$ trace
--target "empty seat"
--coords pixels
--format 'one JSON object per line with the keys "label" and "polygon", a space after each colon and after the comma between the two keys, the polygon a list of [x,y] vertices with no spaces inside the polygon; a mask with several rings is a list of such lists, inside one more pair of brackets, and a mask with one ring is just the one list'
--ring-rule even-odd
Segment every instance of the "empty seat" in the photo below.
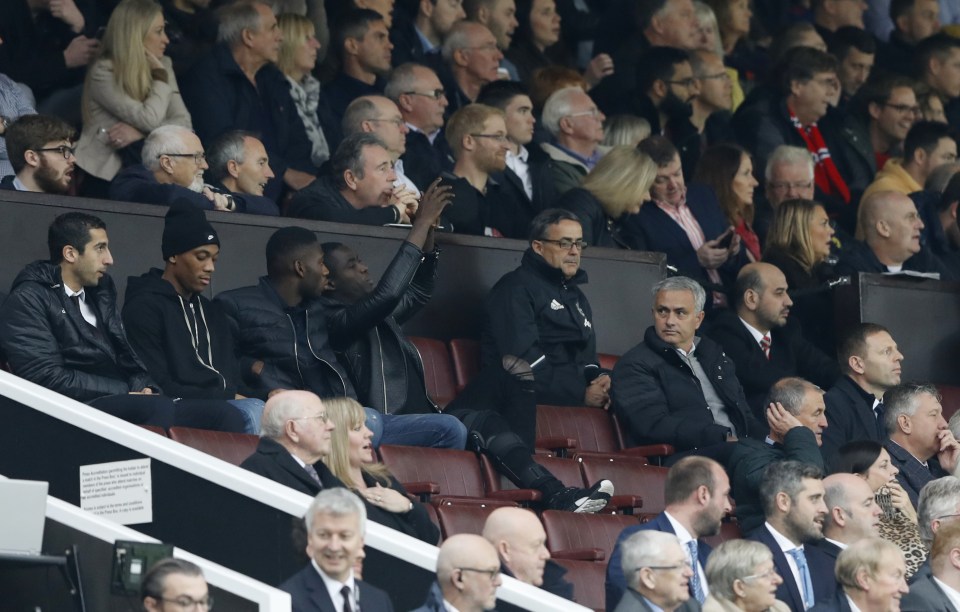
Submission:
{"label": "empty seat", "polygon": [[613,458],[607,457],[583,456],[577,455],[585,481],[591,482],[601,478],[605,478],[613,481],[617,495],[639,495],[642,499],[642,511],[644,515],[658,514],[665,509],[664,494],[664,485],[668,469],[663,467],[646,464],[644,460],[632,457]]}
{"label": "empty seat", "polygon": [[476,339],[458,338],[450,341],[449,346],[455,378],[456,388],[458,393],[463,390],[472,379],[481,369],[480,344]]}
{"label": "empty seat", "polygon": [[617,514],[577,514],[569,512],[548,510],[542,513],[541,517],[547,537],[547,545],[552,555],[556,558],[596,561],[605,561],[609,559],[620,533],[627,527],[637,525],[639,521],[634,516]]}
{"label": "empty seat", "polygon": [[408,338],[419,352],[423,366],[426,387],[429,395],[442,409],[455,397],[457,392],[450,355],[446,345],[442,341],[423,337],[409,336]]}
{"label": "empty seat", "polygon": [[948,421],[953,414],[960,410],[960,387],[951,385],[937,384],[936,387],[941,396],[941,402],[943,410],[943,418]]}
{"label": "empty seat", "polygon": [[218,458],[231,464],[239,466],[245,459],[254,453],[259,442],[259,436],[248,434],[223,432],[182,427],[171,427],[169,431],[170,438],[180,443]]}
{"label": "empty seat", "polygon": [[167,431],[163,428],[159,426],[153,425],[139,425],[141,428],[165,437],[168,437]]}
{"label": "empty seat", "polygon": [[742,538],[742,533],[739,524],[734,521],[728,521],[726,520],[721,523],[721,529],[718,535],[701,538],[709,545],[714,548],[723,542],[729,540]]}
{"label": "empty seat", "polygon": [[465,533],[481,535],[487,517],[496,509],[500,507],[517,507],[512,501],[486,500],[478,500],[474,503],[463,503],[457,500],[445,500],[435,506],[429,505],[427,506],[435,508],[443,540],[455,534]]}
{"label": "empty seat", "polygon": [[601,562],[561,559],[555,559],[557,563],[566,569],[565,579],[573,585],[574,591],[573,599],[576,603],[596,611],[601,612],[605,610],[605,582],[606,564]]}
{"label": "empty seat", "polygon": [[597,408],[542,405],[537,405],[536,430],[537,446],[567,453],[573,450],[608,452],[617,452],[619,448],[610,418],[607,412]]}

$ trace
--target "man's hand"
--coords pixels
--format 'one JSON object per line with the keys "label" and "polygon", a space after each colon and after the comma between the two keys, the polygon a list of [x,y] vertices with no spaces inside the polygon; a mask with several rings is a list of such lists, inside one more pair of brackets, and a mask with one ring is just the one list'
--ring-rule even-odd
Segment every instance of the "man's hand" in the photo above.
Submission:
{"label": "man's hand", "polygon": [[796,427],[803,427],[803,424],[793,415],[783,407],[781,403],[777,402],[769,405],[766,413],[768,425],[773,436],[782,440],[788,431]]}
{"label": "man's hand", "polygon": [[590,88],[596,85],[604,78],[614,74],[614,63],[612,58],[608,54],[602,53],[594,57],[588,64],[583,76]]}
{"label": "man's hand", "polygon": [[74,37],[63,53],[65,62],[67,68],[72,68],[86,66],[96,55],[99,49],[99,40],[83,36]]}
{"label": "man's hand", "polygon": [[148,387],[146,387],[139,391],[132,391],[127,394],[136,395],[154,395],[153,390]]}
{"label": "man's hand", "polygon": [[117,149],[123,148],[131,144],[144,138],[144,134],[129,124],[122,122],[118,122],[106,131],[106,136],[110,145]]}
{"label": "man's hand", "polygon": [[447,205],[453,201],[452,186],[447,184],[440,185],[442,179],[438,176],[422,195],[419,204],[419,211],[416,217],[416,222],[422,222],[427,224],[431,227],[436,227],[443,211]]}
{"label": "man's hand", "polygon": [[729,249],[720,247],[719,243],[726,235],[726,233],[716,239],[704,242],[696,252],[699,263],[703,268],[710,269],[716,269],[723,265],[727,260],[729,256]]}
{"label": "man's hand", "polygon": [[288,188],[298,191],[310,185],[316,178],[314,175],[291,168],[288,168],[284,173],[283,180]]}
{"label": "man's hand", "polygon": [[233,209],[226,194],[218,193],[213,192],[209,187],[204,187],[201,193],[209,200],[213,203],[215,210],[229,212],[233,211]]}
{"label": "man's hand", "polygon": [[893,480],[885,486],[890,496],[893,507],[899,510],[909,519],[916,524],[917,520],[917,515],[909,496],[897,480]]}
{"label": "man's hand", "polygon": [[954,474],[960,457],[960,444],[954,437],[950,430],[946,429],[937,433],[937,440],[939,444],[939,449],[937,453],[938,460],[942,468],[950,474]]}
{"label": "man's hand", "polygon": [[82,31],[85,25],[85,19],[82,13],[77,7],[74,0],[50,0],[49,9],[51,15],[69,25],[74,33],[78,33]]}
{"label": "man's hand", "polygon": [[419,205],[416,193],[403,185],[395,186],[390,199],[390,204],[403,208],[402,213],[409,219],[416,215]]}
{"label": "man's hand", "polygon": [[609,391],[611,386],[611,380],[608,374],[602,374],[595,379],[587,386],[584,399],[585,405],[593,407],[599,407],[605,409],[609,409],[611,400],[609,395]]}

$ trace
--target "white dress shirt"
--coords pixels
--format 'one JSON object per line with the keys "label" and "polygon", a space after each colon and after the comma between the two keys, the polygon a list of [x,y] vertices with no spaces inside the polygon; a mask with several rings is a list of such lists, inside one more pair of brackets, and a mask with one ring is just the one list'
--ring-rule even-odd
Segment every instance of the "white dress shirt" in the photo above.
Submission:
{"label": "white dress shirt", "polygon": [[[664,513],[674,530],[684,551],[689,555],[689,549],[686,547],[688,542],[694,540],[691,534],[685,529],[685,527],[672,517],[666,510]],[[699,576],[701,587],[705,597],[709,595],[709,589],[704,570],[698,559],[695,560],[687,558],[691,563],[696,562],[697,572]],[[698,541],[698,551],[700,544]]]}
{"label": "white dress shirt", "polygon": [[791,570],[795,585],[802,596],[803,593],[802,582],[797,564],[790,551],[797,548],[804,549],[803,545],[797,546],[791,541],[775,529],[769,522],[765,522],[766,527],[772,535],[778,545],[783,552],[786,559]]}
{"label": "white dress shirt", "polygon": [[77,292],[75,292],[65,284],[63,284],[64,291],[68,298],[69,298],[75,295],[79,297],[79,306],[80,312],[85,321],[94,327],[97,327],[97,321],[96,316],[91,308],[85,301],[86,296],[84,288]]}
{"label": "white dress shirt", "polygon": [[959,592],[934,576],[933,579],[945,594],[952,604],[954,608],[960,610],[960,592]]}
{"label": "white dress shirt", "polygon": [[350,601],[350,608],[352,612],[357,612],[359,609],[359,593],[354,579],[352,567],[346,582],[340,582],[328,576],[318,565],[315,560],[311,559],[311,563],[323,581],[328,591],[330,598],[334,605],[335,610],[343,612],[344,604],[344,598],[341,591],[344,586],[349,587],[352,594],[352,601]]}
{"label": "white dress shirt", "polygon": [[533,187],[529,169],[529,151],[521,144],[519,154],[515,154],[511,151],[507,151],[506,156],[506,164],[520,179],[527,197],[532,201],[533,197]]}

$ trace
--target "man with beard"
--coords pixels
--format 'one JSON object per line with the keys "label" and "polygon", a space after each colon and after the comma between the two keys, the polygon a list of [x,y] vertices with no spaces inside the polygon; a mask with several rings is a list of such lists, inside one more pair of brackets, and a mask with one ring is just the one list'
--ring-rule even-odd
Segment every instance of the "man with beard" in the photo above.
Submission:
{"label": "man with beard", "polygon": [[443,181],[452,185],[455,203],[444,216],[454,232],[460,233],[521,239],[526,236],[531,217],[513,197],[512,193],[502,189],[498,183],[490,178],[490,173],[503,171],[506,166],[506,155],[510,147],[504,114],[501,110],[481,104],[471,104],[460,109],[451,117],[446,127],[446,136],[456,160],[452,173],[442,173]]}
{"label": "man with beard", "polygon": [[637,70],[637,84],[636,113],[649,121],[652,134],[667,136],[679,150],[686,174],[693,174],[699,155],[699,135],[690,121],[692,110],[691,102],[700,92],[700,83],[694,76],[688,53],[683,50],[670,47],[652,47],[645,53],[644,58]]}
{"label": "man with beard", "polygon": [[606,589],[606,600],[611,610],[621,598],[627,587],[627,579],[622,569],[623,542],[638,531],[652,530],[676,534],[687,556],[687,562],[695,572],[689,583],[690,596],[702,603],[709,593],[704,567],[712,548],[700,538],[715,536],[720,532],[722,518],[731,511],[729,478],[722,465],[711,459],[699,456],[688,456],[671,467],[664,484],[665,510],[648,522],[624,529],[619,536],[607,566]]}
{"label": "man with beard", "polygon": [[5,133],[8,155],[15,174],[4,177],[0,181],[0,189],[58,194],[67,194],[75,167],[74,146],[75,130],[67,123],[56,117],[45,115],[24,115],[8,127]]}
{"label": "man with beard", "polygon": [[772,551],[775,569],[784,580],[776,590],[776,599],[787,603],[792,610],[799,611],[811,608],[815,602],[834,598],[837,586],[834,571],[835,561],[815,546],[804,546],[816,542],[824,537],[822,531],[827,509],[825,504],[821,470],[816,466],[792,460],[774,462],[766,468],[760,484],[760,497],[766,522],[747,536],[747,539],[761,542]]}
{"label": "man with beard", "polygon": [[204,184],[203,173],[208,167],[203,147],[197,135],[189,129],[173,125],[167,125],[155,129],[146,137],[142,150],[142,164],[127,167],[120,171],[111,183],[109,193],[111,199],[168,206],[181,199],[201,209],[226,211],[245,210],[245,204],[241,198],[228,198],[226,194],[216,192]]}

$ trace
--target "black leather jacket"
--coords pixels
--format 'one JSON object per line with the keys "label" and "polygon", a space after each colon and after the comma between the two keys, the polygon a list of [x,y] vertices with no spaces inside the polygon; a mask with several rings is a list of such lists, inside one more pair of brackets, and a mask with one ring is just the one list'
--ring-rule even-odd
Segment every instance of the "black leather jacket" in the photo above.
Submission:
{"label": "black leather jacket", "polygon": [[[406,338],[400,326],[416,314],[431,297],[435,282],[437,265],[437,252],[424,254],[413,244],[404,242],[372,292],[355,304],[346,304],[332,298],[324,298],[331,344],[346,367],[361,403],[385,413],[398,414],[423,412],[436,408],[426,393],[422,361],[417,350]],[[424,389],[417,397],[407,397],[410,389]]]}

